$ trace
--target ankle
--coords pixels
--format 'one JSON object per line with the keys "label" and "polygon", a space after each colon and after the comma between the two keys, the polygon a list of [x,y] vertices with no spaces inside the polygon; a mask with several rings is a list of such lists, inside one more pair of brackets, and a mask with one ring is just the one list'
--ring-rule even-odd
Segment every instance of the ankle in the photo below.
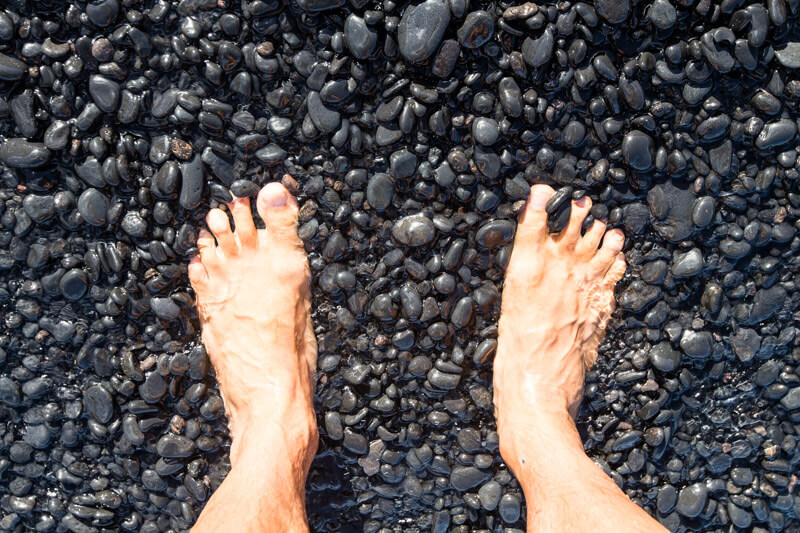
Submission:
{"label": "ankle", "polygon": [[315,418],[310,405],[284,409],[276,408],[273,412],[251,411],[237,414],[232,425],[233,429],[230,455],[232,468],[245,457],[259,457],[263,459],[265,453],[282,457],[291,464],[304,464],[303,480],[317,449],[318,445],[318,431]]}
{"label": "ankle", "polygon": [[497,421],[501,456],[516,475],[521,478],[530,473],[544,470],[566,457],[574,458],[578,456],[585,456],[582,443],[573,420],[565,404],[558,404],[551,402],[531,402],[526,410],[518,408],[502,411],[498,410]]}

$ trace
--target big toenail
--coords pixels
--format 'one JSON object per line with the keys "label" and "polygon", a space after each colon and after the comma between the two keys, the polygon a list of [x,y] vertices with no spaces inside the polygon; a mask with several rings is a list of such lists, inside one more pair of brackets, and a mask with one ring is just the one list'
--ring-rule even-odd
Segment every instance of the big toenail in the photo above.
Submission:
{"label": "big toenail", "polygon": [[274,208],[278,208],[283,207],[288,203],[288,198],[284,191],[279,193],[280,194],[276,194],[270,197],[267,202],[269,207]]}
{"label": "big toenail", "polygon": [[585,206],[587,202],[587,198],[588,197],[584,196],[579,198],[575,201],[577,207],[581,207],[581,208]]}
{"label": "big toenail", "polygon": [[544,209],[550,199],[552,195],[547,189],[534,187],[531,193],[529,202],[531,207],[535,209]]}
{"label": "big toenail", "polygon": [[615,232],[614,233],[614,238],[616,241],[620,241],[624,240],[624,236],[622,232],[621,231],[617,231]]}

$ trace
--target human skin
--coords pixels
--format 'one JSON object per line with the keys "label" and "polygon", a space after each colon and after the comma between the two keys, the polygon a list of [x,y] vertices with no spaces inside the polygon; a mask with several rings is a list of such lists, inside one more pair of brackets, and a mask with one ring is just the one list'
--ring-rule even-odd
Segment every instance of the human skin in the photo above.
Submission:
{"label": "human skin", "polygon": [[[233,232],[226,212],[212,208],[206,219],[211,233],[202,230],[197,242],[201,254],[189,263],[189,277],[196,294],[203,340],[217,375],[231,430],[231,471],[210,499],[192,530],[196,533],[227,531],[291,532],[308,530],[305,512],[304,483],[319,440],[312,406],[317,349],[310,317],[309,274],[305,252],[297,234],[297,202],[281,184],[271,183],[261,189],[256,208],[266,227],[256,231],[247,199],[236,199],[228,206],[236,228]],[[592,204],[588,198],[573,203],[569,224],[559,235],[548,234],[544,206],[554,191],[549,186],[535,185],[520,220],[506,277],[494,371],[494,394],[501,454],[522,485],[528,505],[528,530],[539,532],[588,531],[666,531],[633,502],[585,455],[574,421],[583,392],[585,369],[593,364],[602,335],[614,306],[613,289],[625,271],[622,234],[597,221],[581,236],[581,226]]]}
{"label": "human skin", "polygon": [[607,322],[615,306],[614,287],[625,273],[626,265],[622,249],[625,237],[619,229],[607,231],[604,223],[596,220],[582,236],[581,227],[591,208],[591,200],[587,197],[572,202],[570,220],[564,230],[556,234],[548,232],[545,205],[555,191],[547,185],[534,185],[518,226],[513,249],[505,277],[493,378],[494,398],[501,455],[521,483],[527,503],[527,529],[534,532],[663,532],[667,530],[630,500],[608,476],[586,455],[574,422],[583,394],[585,370],[594,364]]}

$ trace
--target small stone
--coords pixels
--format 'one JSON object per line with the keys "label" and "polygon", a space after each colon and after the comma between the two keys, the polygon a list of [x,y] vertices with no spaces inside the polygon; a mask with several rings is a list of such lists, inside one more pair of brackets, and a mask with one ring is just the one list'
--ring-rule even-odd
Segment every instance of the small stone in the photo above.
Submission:
{"label": "small stone", "polygon": [[708,491],[703,483],[695,483],[682,489],[679,493],[676,509],[678,513],[689,518],[697,517],[705,507],[708,496]]}
{"label": "small stone", "polygon": [[397,30],[399,50],[405,59],[412,63],[421,63],[430,57],[439,45],[450,21],[450,12],[444,1],[438,0],[427,0],[419,5],[407,7],[402,17]]}
{"label": "small stone", "polygon": [[81,217],[89,224],[93,226],[105,226],[107,222],[107,215],[110,204],[109,198],[95,188],[89,188],[80,195],[77,206]]}
{"label": "small stone", "polygon": [[487,481],[492,477],[490,472],[483,471],[473,466],[457,466],[452,469],[450,476],[450,482],[454,489],[462,492],[466,491]]}
{"label": "small stone", "polygon": [[413,247],[425,245],[433,241],[436,235],[436,229],[432,220],[421,214],[404,217],[398,220],[394,225],[392,229],[392,236],[394,240],[404,245]]}
{"label": "small stone", "polygon": [[159,456],[167,458],[184,458],[189,457],[195,452],[195,443],[190,439],[182,435],[166,434],[159,439],[156,445],[156,452]]}
{"label": "small stone", "polygon": [[51,154],[50,150],[42,143],[34,142],[30,142],[22,138],[9,138],[0,144],[0,161],[11,167],[22,168],[37,168],[42,166],[50,160]]}
{"label": "small stone", "polygon": [[487,42],[492,36],[494,32],[494,22],[492,17],[485,11],[480,10],[469,13],[464,22],[457,32],[459,43],[466,48],[473,49],[477,49]]}
{"label": "small stone", "polygon": [[102,424],[108,423],[112,418],[114,411],[113,399],[111,395],[106,389],[99,385],[93,385],[86,390],[83,395],[83,407],[89,415]]}

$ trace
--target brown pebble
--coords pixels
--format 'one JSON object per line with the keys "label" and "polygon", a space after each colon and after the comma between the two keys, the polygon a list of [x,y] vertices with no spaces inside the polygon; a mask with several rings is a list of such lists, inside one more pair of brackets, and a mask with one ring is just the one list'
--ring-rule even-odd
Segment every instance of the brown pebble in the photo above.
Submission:
{"label": "brown pebble", "polygon": [[173,154],[178,158],[184,160],[189,160],[193,153],[193,149],[189,143],[181,139],[173,139],[170,143],[170,147]]}
{"label": "brown pebble", "polygon": [[507,20],[512,20],[525,19],[538,13],[539,8],[537,4],[531,2],[527,2],[520,5],[510,7],[505,10],[502,17]]}
{"label": "brown pebble", "polygon": [[113,45],[107,38],[97,38],[92,44],[92,54],[94,58],[101,62],[104,62],[109,60],[113,57],[114,49]]}

